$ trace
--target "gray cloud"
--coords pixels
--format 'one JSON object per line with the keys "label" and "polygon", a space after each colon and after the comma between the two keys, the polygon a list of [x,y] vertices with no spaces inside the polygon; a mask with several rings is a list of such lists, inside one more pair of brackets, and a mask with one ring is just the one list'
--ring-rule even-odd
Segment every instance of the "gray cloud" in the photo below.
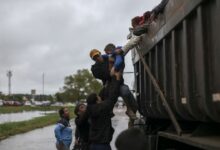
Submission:
{"label": "gray cloud", "polygon": [[[7,92],[7,84],[6,71],[10,69],[13,70],[12,87],[14,93],[29,93],[31,89],[37,89],[38,94],[42,92],[42,73],[45,72],[45,93],[55,93],[63,84],[63,80],[65,76],[74,73],[79,69],[85,68],[89,69],[92,63],[88,55],[90,49],[95,48],[102,50],[107,43],[112,42],[117,45],[121,45],[125,43],[131,18],[137,15],[140,15],[147,10],[151,10],[160,0],[140,0],[138,1],[116,0],[38,0],[1,0],[0,3],[0,62],[0,91]],[[133,70],[130,60],[130,56],[126,59],[127,65],[127,70]],[[129,76],[128,80],[129,84],[133,80]]]}

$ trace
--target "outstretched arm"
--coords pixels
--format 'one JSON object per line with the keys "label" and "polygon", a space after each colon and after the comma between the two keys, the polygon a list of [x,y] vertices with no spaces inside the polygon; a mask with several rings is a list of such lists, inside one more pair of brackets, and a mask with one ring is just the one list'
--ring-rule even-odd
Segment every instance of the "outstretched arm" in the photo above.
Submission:
{"label": "outstretched arm", "polygon": [[162,12],[163,12],[164,9],[169,0],[162,0],[160,4],[155,7],[152,11],[152,14],[153,12],[156,16],[157,15]]}
{"label": "outstretched arm", "polygon": [[116,79],[114,77],[112,80],[109,84],[108,91],[108,96],[104,101],[99,104],[96,104],[96,106],[93,106],[93,111],[91,112],[90,113],[91,116],[95,117],[100,115],[107,114],[111,112],[116,102],[119,95],[119,90],[121,82],[120,79],[121,81],[121,74],[122,73],[118,72],[114,74],[117,76]]}
{"label": "outstretched arm", "polygon": [[125,56],[129,51],[130,50],[134,48],[139,42],[141,40],[141,36],[137,36],[133,35],[131,39],[122,47],[123,55]]}

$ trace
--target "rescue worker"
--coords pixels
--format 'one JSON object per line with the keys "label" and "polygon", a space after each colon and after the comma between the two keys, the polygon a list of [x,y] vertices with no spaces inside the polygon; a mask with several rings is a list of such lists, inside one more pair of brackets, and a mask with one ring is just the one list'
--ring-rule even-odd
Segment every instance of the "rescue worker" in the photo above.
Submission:
{"label": "rescue worker", "polygon": [[69,122],[70,118],[68,108],[64,107],[59,110],[60,120],[58,121],[54,130],[55,135],[56,139],[56,146],[57,150],[69,150],[70,148],[70,147],[72,140],[72,129]]}
{"label": "rescue worker", "polygon": [[[113,74],[116,72],[123,72],[124,65],[121,64],[125,62],[117,61],[116,61],[117,63],[114,62],[114,58],[110,57],[107,55],[101,55],[101,52],[96,49],[92,49],[90,53],[90,57],[95,61],[95,65],[93,65],[91,69],[93,74],[95,78],[98,78],[102,80],[104,87],[111,81],[111,78],[110,71],[112,75]],[[136,120],[137,119],[136,114],[137,108],[137,104],[132,93],[130,91],[129,87],[123,83],[123,77],[121,81],[120,91],[120,95],[123,99],[126,104],[127,108],[126,114],[128,115],[131,121],[131,125],[133,124],[134,120]],[[121,67],[121,68],[119,67],[119,70],[116,70],[117,66],[122,66]],[[102,67],[97,67],[97,69],[94,69],[94,66],[100,66]],[[100,76],[99,78],[96,74],[96,73],[101,75]],[[118,58],[117,56],[116,58]],[[113,70],[115,71],[112,71]]]}
{"label": "rescue worker", "polygon": [[114,131],[111,120],[112,116],[111,115],[113,108],[116,102],[119,95],[119,91],[120,85],[121,76],[119,72],[117,72],[110,82],[107,87],[108,95],[105,100],[102,100],[100,96],[99,96],[95,93],[90,94],[87,98],[87,110],[89,115],[90,125],[89,140],[91,144],[90,145],[90,150],[111,150],[110,143],[112,139]]}
{"label": "rescue worker", "polygon": [[86,105],[82,103],[81,103],[77,105],[74,112],[75,112],[76,117],[75,120],[76,127],[75,142],[75,146],[73,147],[79,147],[80,149],[81,150],[88,150],[89,148],[89,131],[90,125],[88,121],[88,114],[86,110]]}

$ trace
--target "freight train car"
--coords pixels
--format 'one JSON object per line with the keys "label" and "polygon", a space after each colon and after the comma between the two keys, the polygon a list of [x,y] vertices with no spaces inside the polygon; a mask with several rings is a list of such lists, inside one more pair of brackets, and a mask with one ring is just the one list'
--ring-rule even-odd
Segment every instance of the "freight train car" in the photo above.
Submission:
{"label": "freight train car", "polygon": [[204,149],[220,149],[220,0],[169,0],[163,13],[159,15],[156,21],[150,25],[148,33],[144,35],[142,40],[132,53],[132,57],[135,73],[135,83],[136,95],[140,113],[144,116],[146,122],[145,127],[146,134],[148,135],[148,149]]}

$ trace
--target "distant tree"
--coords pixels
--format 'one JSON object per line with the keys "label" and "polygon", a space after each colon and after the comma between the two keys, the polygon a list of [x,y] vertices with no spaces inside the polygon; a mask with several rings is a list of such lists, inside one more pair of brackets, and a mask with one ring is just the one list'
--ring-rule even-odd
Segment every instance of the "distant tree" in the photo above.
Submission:
{"label": "distant tree", "polygon": [[45,101],[45,100],[49,101],[53,101],[53,96],[51,95],[43,95],[39,94],[41,95],[35,95],[35,100],[38,101]]}
{"label": "distant tree", "polygon": [[0,99],[5,99],[5,95],[1,92],[0,93]]}
{"label": "distant tree", "polygon": [[68,101],[75,101],[84,99],[88,96],[87,95],[93,92],[97,92],[97,93],[101,90],[102,86],[102,84],[94,78],[92,74],[86,69],[81,69],[83,70],[78,70],[76,74],[65,77],[64,81],[64,85],[62,91],[57,93],[56,94],[57,101],[63,101],[61,102]]}
{"label": "distant tree", "polygon": [[[9,96],[10,95],[6,95],[2,94],[1,96],[0,94],[0,99],[7,100],[11,100],[20,101],[20,102],[24,101],[24,97],[25,98],[29,100],[33,97],[32,96],[31,94],[13,94]],[[40,101],[46,100],[53,101],[54,101],[54,99],[52,95],[43,95],[43,97],[42,99],[42,95],[35,95],[35,100]]]}

